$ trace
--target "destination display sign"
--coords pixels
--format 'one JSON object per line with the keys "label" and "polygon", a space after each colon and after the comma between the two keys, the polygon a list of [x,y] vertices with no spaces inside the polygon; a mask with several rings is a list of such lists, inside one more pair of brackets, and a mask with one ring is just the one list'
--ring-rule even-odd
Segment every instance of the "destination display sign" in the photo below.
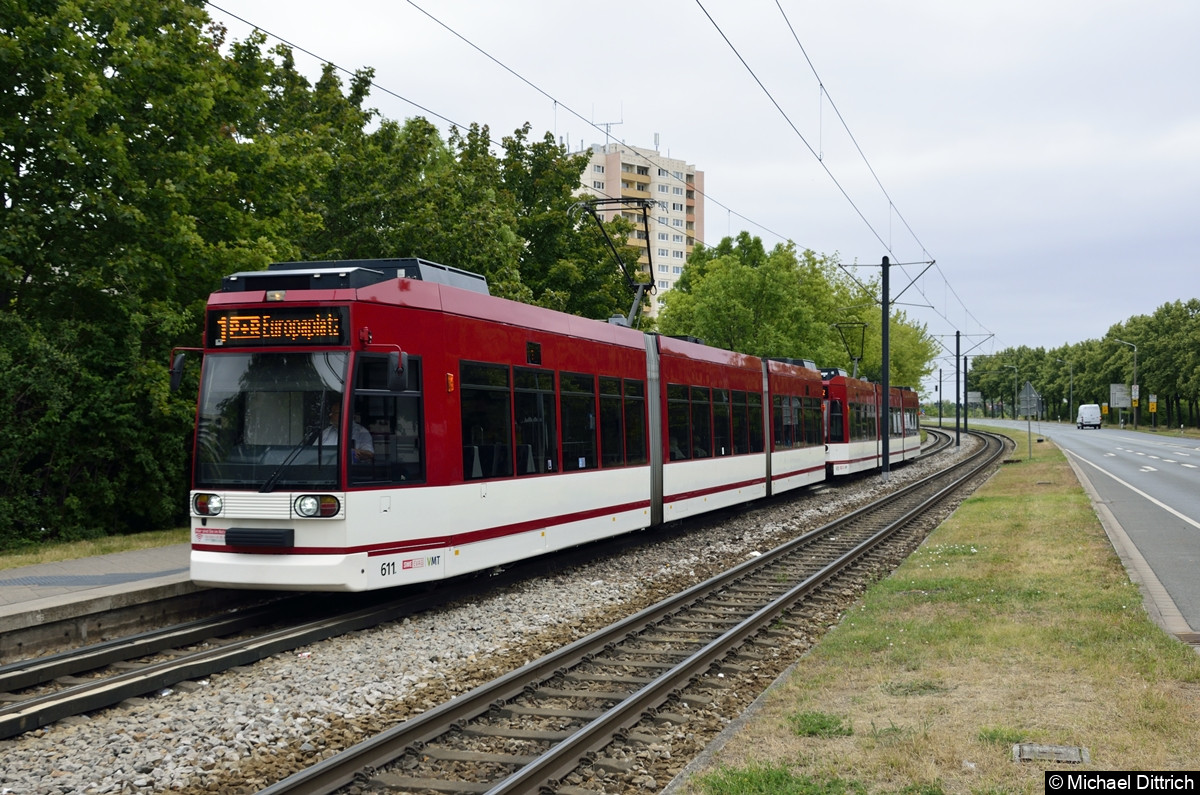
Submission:
{"label": "destination display sign", "polygon": [[346,307],[274,307],[267,309],[209,310],[207,320],[207,344],[211,347],[258,347],[282,345],[345,345],[348,341]]}

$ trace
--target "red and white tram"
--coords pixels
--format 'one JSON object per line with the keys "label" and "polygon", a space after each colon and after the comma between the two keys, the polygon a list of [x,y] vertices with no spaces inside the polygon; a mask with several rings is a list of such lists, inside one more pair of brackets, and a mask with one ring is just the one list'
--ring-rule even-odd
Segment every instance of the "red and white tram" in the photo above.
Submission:
{"label": "red and white tram", "polygon": [[[839,369],[823,369],[822,374],[826,402],[827,442],[827,462],[829,473],[836,476],[880,468],[883,462],[882,426],[880,419],[882,412],[882,387],[878,384],[852,377]],[[906,387],[889,388],[888,448],[888,464],[898,464],[916,457],[920,452],[919,419],[919,400],[915,391]]]}
{"label": "red and white tram", "polygon": [[826,477],[826,433],[821,391],[829,391],[828,416],[860,409],[832,408],[841,393],[808,362],[766,360],[492,297],[480,277],[419,259],[274,264],[267,271],[233,274],[208,301],[191,498],[191,578],[204,586],[356,592],[457,576],[802,487]]}

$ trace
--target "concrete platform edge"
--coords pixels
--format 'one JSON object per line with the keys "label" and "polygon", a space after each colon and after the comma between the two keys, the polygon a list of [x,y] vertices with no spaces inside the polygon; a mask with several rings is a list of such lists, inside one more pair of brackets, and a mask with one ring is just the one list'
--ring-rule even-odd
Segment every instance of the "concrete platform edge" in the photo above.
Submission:
{"label": "concrete platform edge", "polygon": [[0,607],[0,633],[26,629],[39,625],[72,620],[125,607],[192,594],[205,589],[193,583],[187,572],[138,582],[134,589],[127,584],[100,587],[90,590],[83,599],[79,592],[54,596],[27,602]]}

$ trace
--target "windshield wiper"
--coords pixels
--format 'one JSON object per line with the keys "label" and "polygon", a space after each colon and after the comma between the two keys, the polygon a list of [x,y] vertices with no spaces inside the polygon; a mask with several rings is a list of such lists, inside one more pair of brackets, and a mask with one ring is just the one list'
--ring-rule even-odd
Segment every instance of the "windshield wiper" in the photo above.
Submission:
{"label": "windshield wiper", "polygon": [[266,481],[260,488],[259,493],[267,493],[272,492],[276,483],[281,475],[291,464],[299,454],[303,450],[314,442],[321,431],[320,426],[311,430],[292,450],[284,460],[272,473]]}

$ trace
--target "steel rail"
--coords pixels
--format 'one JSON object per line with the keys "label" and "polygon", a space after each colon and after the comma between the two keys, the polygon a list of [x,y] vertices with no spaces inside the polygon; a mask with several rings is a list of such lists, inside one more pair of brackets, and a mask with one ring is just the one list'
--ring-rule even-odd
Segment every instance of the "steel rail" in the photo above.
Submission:
{"label": "steel rail", "polygon": [[935,428],[924,428],[928,436],[935,437],[934,440],[920,450],[915,460],[920,460],[940,453],[950,446],[953,437],[947,432],[943,430]]}
{"label": "steel rail", "polygon": [[347,613],[316,619],[251,638],[232,641],[216,648],[199,651],[101,679],[77,683],[55,692],[0,707],[0,739],[6,739],[49,724],[66,717],[114,705],[128,698],[144,695],[186,680],[200,678],[345,633],[378,625],[426,607],[438,598],[428,594],[403,596]]}
{"label": "steel rail", "polygon": [[[823,536],[829,535],[859,518],[950,473],[969,467],[969,471],[899,520],[888,523],[891,528],[928,509],[930,503],[955,490],[1004,451],[1003,443],[994,451],[982,450],[942,471],[914,482],[883,498],[628,617],[376,735],[260,791],[259,795],[326,795],[354,782],[361,772],[382,768],[411,748],[418,748],[444,733],[449,726],[461,724],[487,713],[493,706],[521,695],[535,682],[540,682],[613,646],[615,642],[658,623],[711,593],[760,569]],[[678,676],[708,667],[717,656],[718,641],[714,641],[671,669],[676,675],[657,679],[613,708],[615,716],[599,718],[497,786],[496,792],[527,792],[562,775],[568,757],[578,758],[580,747],[590,752],[611,742],[612,727],[623,725],[630,715],[646,711],[648,703],[665,700],[678,686]],[[754,614],[771,620],[789,604],[815,588],[835,573],[828,565]],[[721,636],[728,641],[743,640],[758,631],[738,625]],[[849,566],[882,542],[882,538],[857,545]]]}
{"label": "steel rail", "polygon": [[70,676],[141,657],[262,626],[278,620],[286,610],[297,611],[295,597],[284,601],[291,607],[284,607],[282,603],[273,603],[206,618],[198,619],[28,660],[18,661],[0,666],[0,693],[43,685],[59,677]]}
{"label": "steel rail", "polygon": [[[568,738],[488,791],[485,795],[509,795],[554,789],[562,777],[574,770],[585,755],[599,751],[613,742],[617,735],[637,722],[642,715],[661,706],[675,692],[726,657],[730,651],[742,645],[799,601],[855,564],[869,552],[885,542],[911,521],[955,490],[974,473],[969,473],[940,490],[923,504],[913,508],[738,624]],[[1001,443],[996,456],[1004,449]]]}

